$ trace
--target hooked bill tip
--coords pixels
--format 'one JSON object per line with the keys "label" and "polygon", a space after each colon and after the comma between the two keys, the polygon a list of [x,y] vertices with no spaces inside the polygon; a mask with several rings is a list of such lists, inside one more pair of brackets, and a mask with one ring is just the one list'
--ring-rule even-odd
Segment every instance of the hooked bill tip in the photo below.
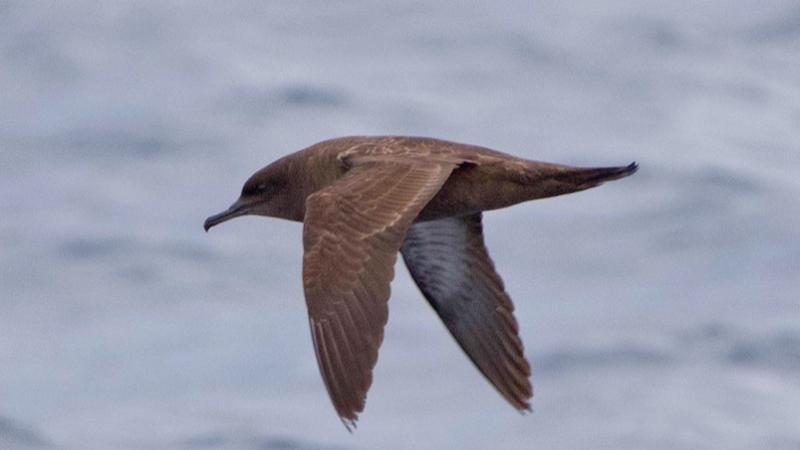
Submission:
{"label": "hooked bill tip", "polygon": [[203,225],[205,231],[208,232],[210,228],[228,219],[233,217],[229,210],[222,213],[208,217],[205,221]]}
{"label": "hooked bill tip", "polygon": [[205,231],[207,232],[214,226],[232,217],[232,215],[227,211],[216,215],[211,216],[205,220],[203,226]]}
{"label": "hooked bill tip", "polygon": [[226,221],[249,213],[249,209],[247,205],[244,205],[237,201],[228,209],[220,213],[207,218],[204,223],[204,228],[206,232],[214,226]]}

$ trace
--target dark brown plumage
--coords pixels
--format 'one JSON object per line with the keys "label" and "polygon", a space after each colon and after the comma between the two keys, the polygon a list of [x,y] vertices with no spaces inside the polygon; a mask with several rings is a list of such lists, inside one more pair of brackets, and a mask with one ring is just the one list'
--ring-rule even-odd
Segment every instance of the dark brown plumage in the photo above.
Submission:
{"label": "dark brown plumage", "polygon": [[254,174],[243,186],[241,197],[229,209],[206,220],[205,229],[235,217],[250,214],[277,217],[304,223],[303,283],[315,351],[323,380],[336,410],[348,429],[356,424],[357,414],[363,411],[388,316],[387,304],[398,250],[402,255],[413,279],[467,355],[506,400],[519,410],[528,410],[533,391],[529,379],[531,373],[519,335],[513,305],[483,243],[481,213],[526,201],[584,190],[635,173],[638,165],[604,168],[581,168],[525,160],[481,147],[427,138],[401,137],[346,137],[322,142],[278,160]]}

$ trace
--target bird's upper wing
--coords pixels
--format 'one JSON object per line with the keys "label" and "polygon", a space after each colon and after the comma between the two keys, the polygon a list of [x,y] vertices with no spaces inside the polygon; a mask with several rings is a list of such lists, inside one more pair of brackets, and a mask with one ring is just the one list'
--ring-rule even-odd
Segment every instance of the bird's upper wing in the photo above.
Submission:
{"label": "bird's upper wing", "polygon": [[308,197],[304,222],[303,240],[304,244],[303,281],[314,347],[322,377],[337,412],[349,430],[363,410],[388,315],[388,302],[397,253],[409,227],[422,209],[439,190],[454,168],[455,164],[394,160],[384,163],[371,160],[355,165],[339,180]]}
{"label": "bird's upper wing", "polygon": [[518,325],[513,315],[514,306],[504,290],[503,282],[497,273],[484,245],[480,212],[470,215],[416,223],[409,230],[401,249],[404,260],[413,278],[426,298],[436,311],[455,339],[481,372],[514,407],[521,410],[530,410],[528,400],[534,395],[529,379],[531,371],[523,352],[523,345],[518,333]]}

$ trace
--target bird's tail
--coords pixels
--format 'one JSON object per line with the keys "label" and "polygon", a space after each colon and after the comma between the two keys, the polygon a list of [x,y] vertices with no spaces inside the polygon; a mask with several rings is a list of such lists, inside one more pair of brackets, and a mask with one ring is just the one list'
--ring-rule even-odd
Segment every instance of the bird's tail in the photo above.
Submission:
{"label": "bird's tail", "polygon": [[584,189],[594,187],[606,182],[624,178],[633,174],[638,170],[638,164],[633,162],[627,166],[615,167],[611,167],[584,169],[577,170],[569,175],[577,185],[586,186]]}
{"label": "bird's tail", "polygon": [[627,177],[637,171],[638,165],[634,162],[627,166],[592,168],[588,168],[551,164],[537,163],[536,167],[531,171],[531,176],[524,195],[525,200],[530,200],[558,196],[581,191],[595,187],[603,183]]}

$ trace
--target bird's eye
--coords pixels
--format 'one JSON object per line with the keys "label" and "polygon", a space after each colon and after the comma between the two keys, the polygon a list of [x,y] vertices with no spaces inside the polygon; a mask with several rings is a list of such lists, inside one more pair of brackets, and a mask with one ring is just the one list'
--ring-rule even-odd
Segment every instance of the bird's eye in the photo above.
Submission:
{"label": "bird's eye", "polygon": [[265,183],[261,183],[257,185],[252,185],[246,186],[243,190],[242,195],[247,196],[252,196],[261,194],[266,191],[267,186]]}

